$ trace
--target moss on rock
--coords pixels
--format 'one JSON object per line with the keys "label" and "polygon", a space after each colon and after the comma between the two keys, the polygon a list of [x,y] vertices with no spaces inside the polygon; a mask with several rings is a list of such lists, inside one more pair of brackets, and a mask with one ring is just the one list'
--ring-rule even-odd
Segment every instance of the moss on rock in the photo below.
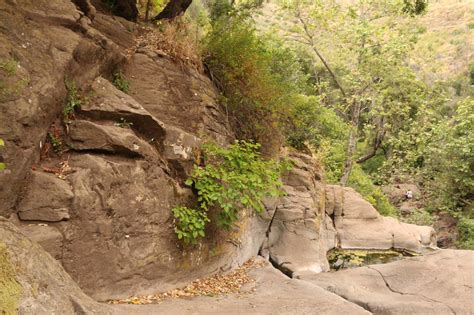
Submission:
{"label": "moss on rock", "polygon": [[6,245],[0,242],[0,313],[8,315],[13,314],[17,314],[19,303],[21,296],[22,287],[16,278],[16,273],[14,267],[11,262],[8,253]]}

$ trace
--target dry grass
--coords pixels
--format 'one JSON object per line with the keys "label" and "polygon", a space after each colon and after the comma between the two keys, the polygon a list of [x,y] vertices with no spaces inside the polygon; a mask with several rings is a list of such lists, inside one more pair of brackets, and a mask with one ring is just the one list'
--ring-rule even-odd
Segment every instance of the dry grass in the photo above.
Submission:
{"label": "dry grass", "polygon": [[156,25],[145,25],[140,30],[140,34],[137,39],[135,46],[128,50],[131,56],[138,48],[148,48],[160,55],[168,57],[183,67],[192,67],[201,72],[203,68],[201,58],[199,44],[198,31],[193,23],[186,21],[182,17],[170,22],[164,21]]}

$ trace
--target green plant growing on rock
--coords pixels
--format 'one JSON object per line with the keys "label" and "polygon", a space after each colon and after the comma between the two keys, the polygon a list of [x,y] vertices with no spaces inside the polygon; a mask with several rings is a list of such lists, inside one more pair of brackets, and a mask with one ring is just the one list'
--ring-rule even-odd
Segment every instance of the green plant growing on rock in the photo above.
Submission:
{"label": "green plant growing on rock", "polygon": [[55,153],[59,155],[62,153],[63,148],[63,144],[61,140],[61,139],[51,132],[49,132],[48,135],[48,137],[50,141],[52,146]]}
{"label": "green plant growing on rock", "polygon": [[2,70],[9,76],[13,76],[16,74],[18,66],[18,62],[17,61],[13,59],[8,59],[10,60],[0,61],[0,70]]}
{"label": "green plant growing on rock", "polygon": [[63,118],[66,123],[70,121],[74,116],[75,111],[81,107],[82,105],[82,101],[80,98],[74,81],[66,80],[65,79],[65,83],[67,92],[67,97],[65,106],[63,110]]}
{"label": "green plant growing on rock", "polygon": [[185,243],[196,243],[199,238],[205,236],[204,230],[206,222],[211,222],[207,214],[209,210],[214,208],[218,210],[217,221],[218,226],[228,229],[239,219],[239,214],[245,209],[252,209],[258,213],[264,212],[263,197],[282,195],[280,176],[282,171],[289,169],[288,162],[264,161],[259,153],[260,145],[256,143],[241,141],[237,141],[225,149],[213,143],[203,144],[203,155],[201,163],[195,165],[192,174],[185,182],[187,186],[192,186],[197,190],[198,198],[198,207],[195,209],[179,206],[172,210],[177,221],[175,231],[179,238],[183,239]]}
{"label": "green plant growing on rock", "polygon": [[178,239],[183,240],[187,244],[196,244],[198,239],[205,236],[205,227],[207,222],[211,222],[207,216],[206,212],[200,210],[189,208],[184,206],[180,206],[172,209],[173,214],[176,219],[179,223],[175,230],[177,235]]}
{"label": "green plant growing on rock", "polygon": [[112,82],[115,87],[121,91],[125,93],[128,93],[130,88],[130,84],[129,82],[121,71],[120,70],[113,73],[113,80]]}
{"label": "green plant growing on rock", "polygon": [[133,127],[133,123],[128,121],[124,118],[122,118],[124,117],[120,118],[118,122],[114,123],[115,126],[122,128],[131,128],[132,125]]}

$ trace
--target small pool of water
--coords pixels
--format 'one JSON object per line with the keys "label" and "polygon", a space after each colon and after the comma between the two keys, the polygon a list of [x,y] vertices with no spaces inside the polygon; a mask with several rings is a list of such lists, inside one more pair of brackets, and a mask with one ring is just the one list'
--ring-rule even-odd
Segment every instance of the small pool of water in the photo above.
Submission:
{"label": "small pool of water", "polygon": [[331,270],[338,270],[376,264],[387,263],[394,261],[400,260],[406,257],[412,257],[417,255],[415,254],[404,251],[391,249],[392,250],[360,250],[338,249],[333,249],[328,252],[327,255]]}

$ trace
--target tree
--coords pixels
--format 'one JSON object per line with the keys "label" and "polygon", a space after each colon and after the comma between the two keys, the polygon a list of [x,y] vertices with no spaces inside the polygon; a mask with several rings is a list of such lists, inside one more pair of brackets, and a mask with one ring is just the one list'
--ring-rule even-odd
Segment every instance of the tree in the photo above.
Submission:
{"label": "tree", "polygon": [[[314,57],[314,69],[319,69],[319,61],[324,69],[315,72],[323,79],[330,82],[328,93],[332,97],[331,106],[336,108],[351,125],[347,143],[346,156],[340,183],[346,186],[355,160],[361,163],[375,156],[389,132],[395,130],[392,121],[398,120],[406,113],[410,114],[410,107],[420,100],[414,96],[420,92],[416,89],[406,89],[407,94],[393,93],[393,86],[406,86],[406,79],[403,75],[410,74],[410,70],[406,64],[405,57],[413,47],[413,39],[407,19],[397,1],[365,0],[359,1],[355,4],[345,7],[329,1],[290,0],[285,2],[286,8],[295,16],[297,23],[288,32],[289,37],[311,52]],[[355,159],[358,141],[371,137],[369,150],[361,157]],[[412,85],[418,86],[415,75],[409,75]]]}
{"label": "tree", "polygon": [[182,14],[186,11],[191,4],[193,0],[170,0],[162,11],[152,19],[156,21],[164,19],[173,19]]}

